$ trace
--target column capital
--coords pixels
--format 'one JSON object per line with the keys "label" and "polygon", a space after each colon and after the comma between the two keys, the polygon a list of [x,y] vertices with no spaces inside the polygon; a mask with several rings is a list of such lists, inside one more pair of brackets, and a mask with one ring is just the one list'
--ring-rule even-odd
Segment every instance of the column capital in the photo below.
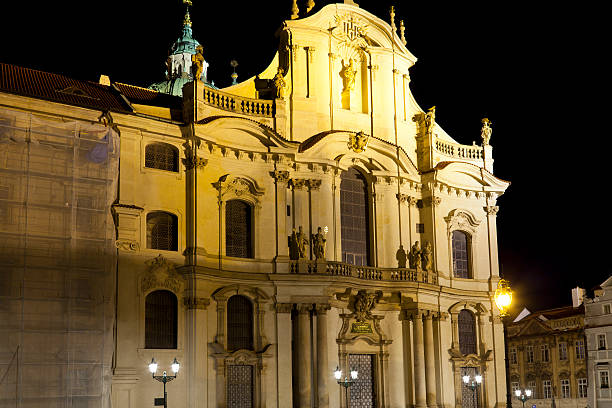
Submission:
{"label": "column capital", "polygon": [[327,314],[327,311],[331,309],[331,306],[328,304],[317,304],[316,303],[315,308],[317,315],[323,315]]}
{"label": "column capital", "polygon": [[305,314],[309,313],[312,309],[312,304],[298,304],[297,307],[298,312],[301,314]]}
{"label": "column capital", "polygon": [[290,313],[292,309],[293,304],[291,303],[276,303],[275,306],[276,312],[279,313]]}
{"label": "column capital", "polygon": [[305,179],[304,179],[293,178],[289,180],[289,184],[293,189],[294,190],[301,190],[305,189],[307,185]]}
{"label": "column capital", "polygon": [[308,179],[307,181],[306,179],[306,184],[311,191],[315,190],[319,190],[321,185],[321,179]]}
{"label": "column capital", "polygon": [[273,177],[277,183],[287,183],[289,179],[289,171],[279,170],[275,170],[269,174]]}
{"label": "column capital", "polygon": [[484,209],[488,216],[496,216],[499,210],[499,206],[485,206]]}

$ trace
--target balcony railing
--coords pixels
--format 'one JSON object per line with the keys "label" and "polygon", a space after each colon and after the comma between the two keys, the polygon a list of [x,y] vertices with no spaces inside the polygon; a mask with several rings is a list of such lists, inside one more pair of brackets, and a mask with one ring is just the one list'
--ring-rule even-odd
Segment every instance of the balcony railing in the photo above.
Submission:
{"label": "balcony railing", "polygon": [[274,115],[274,103],[270,100],[265,100],[248,98],[234,95],[210,88],[204,86],[203,93],[203,100],[206,104],[225,110],[242,114],[254,116],[273,117]]}
{"label": "balcony railing", "polygon": [[483,148],[479,146],[472,146],[457,144],[441,140],[436,138],[434,146],[436,151],[444,155],[449,156],[455,158],[478,161],[483,159]]}
{"label": "balcony railing", "polygon": [[438,283],[436,272],[411,269],[407,268],[384,268],[365,266],[358,266],[340,262],[328,261],[319,262],[310,260],[304,260],[296,261],[290,261],[290,273],[349,277],[372,281],[403,282],[414,282],[436,284]]}

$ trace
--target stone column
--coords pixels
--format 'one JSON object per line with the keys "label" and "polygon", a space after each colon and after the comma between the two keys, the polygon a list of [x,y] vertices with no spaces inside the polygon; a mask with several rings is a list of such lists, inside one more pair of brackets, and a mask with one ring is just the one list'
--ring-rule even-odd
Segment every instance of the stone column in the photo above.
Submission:
{"label": "stone column", "polygon": [[288,303],[276,303],[277,334],[277,356],[278,378],[278,401],[279,407],[292,407],[293,403],[292,384],[292,352],[291,337],[292,329],[291,314],[292,304]]}
{"label": "stone column", "polygon": [[287,184],[289,177],[289,172],[276,170],[271,174],[275,180],[276,210],[276,263],[277,273],[281,272],[288,273],[288,268],[286,263],[289,259],[289,255],[287,241],[287,236],[290,232],[286,224],[287,218],[286,214],[287,202],[287,193],[286,195]]}
{"label": "stone column", "polygon": [[422,313],[416,312],[412,315],[414,331],[414,371],[415,393],[415,408],[423,408],[427,406],[426,399],[426,376],[423,331],[423,326]]}
{"label": "stone column", "polygon": [[[292,215],[294,228],[298,231],[301,226],[304,234],[309,238],[311,233],[310,228],[310,217],[309,200],[306,179],[291,179],[289,184],[291,185],[293,192],[293,211]],[[308,248],[307,254],[310,252],[310,248]],[[306,256],[308,260],[308,255]]]}
{"label": "stone column", "polygon": [[317,319],[317,384],[318,408],[329,408],[329,402],[328,379],[331,374],[328,365],[327,329],[327,312],[330,308],[328,304],[316,305]]}
{"label": "stone column", "polygon": [[207,307],[210,303],[209,298],[195,297],[188,297],[183,301],[187,310],[187,317],[186,321],[187,329],[187,349],[188,385],[189,393],[188,395],[189,407],[207,407],[208,379],[207,322]]}
{"label": "stone column", "polygon": [[427,406],[430,408],[437,407],[437,403],[436,390],[437,386],[436,382],[435,361],[435,353],[433,333],[433,312],[427,312],[424,317],[424,345],[425,365],[426,387],[426,396]]}
{"label": "stone column", "polygon": [[298,337],[297,341],[298,355],[298,384],[299,408],[311,408],[311,341],[310,318],[310,311],[312,306],[309,304],[302,304],[298,306]]}

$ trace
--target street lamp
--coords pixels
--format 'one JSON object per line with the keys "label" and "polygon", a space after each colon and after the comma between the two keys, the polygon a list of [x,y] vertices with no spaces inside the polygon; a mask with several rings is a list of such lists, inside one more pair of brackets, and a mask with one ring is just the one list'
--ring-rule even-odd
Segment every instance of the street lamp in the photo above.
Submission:
{"label": "street lamp", "polygon": [[171,368],[174,374],[175,375],[170,376],[166,374],[168,373],[164,370],[161,376],[156,376],[155,374],[157,370],[158,365],[154,358],[152,358],[151,362],[148,366],[153,378],[158,381],[163,383],[164,397],[162,398],[154,398],[154,406],[162,406],[165,408],[167,408],[167,400],[166,383],[171,381],[175,379],[180,368],[180,364],[175,357],[171,365]]}
{"label": "street lamp", "polygon": [[481,385],[482,381],[482,376],[480,375],[475,375],[473,378],[469,375],[464,375],[462,378],[465,385],[472,390],[473,394],[473,398],[474,408],[478,407],[478,405],[476,397],[476,389]]}
{"label": "street lamp", "polygon": [[505,350],[505,370],[507,394],[507,408],[512,408],[512,398],[510,388],[508,349],[507,332],[505,318],[507,315],[512,302],[512,291],[508,280],[500,279],[497,286],[494,297],[495,302],[499,310],[502,321]]}
{"label": "street lamp", "polygon": [[350,402],[348,398],[348,388],[354,384],[358,377],[358,372],[354,367],[350,371],[350,380],[348,376],[344,376],[344,381],[342,378],[342,372],[338,366],[334,372],[334,376],[338,384],[345,389],[346,406],[349,408]]}
{"label": "street lamp", "polygon": [[533,392],[529,389],[525,389],[524,391],[519,390],[521,389],[516,389],[515,392],[516,397],[522,402],[522,404],[523,408],[525,407],[525,401],[529,399],[531,397],[532,393]]}

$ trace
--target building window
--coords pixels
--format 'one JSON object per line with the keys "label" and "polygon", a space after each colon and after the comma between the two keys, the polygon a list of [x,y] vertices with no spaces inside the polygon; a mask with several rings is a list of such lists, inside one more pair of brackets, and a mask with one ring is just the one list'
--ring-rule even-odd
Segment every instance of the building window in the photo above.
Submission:
{"label": "building window", "polygon": [[578,398],[587,398],[587,392],[588,386],[587,379],[585,378],[578,378],[577,382],[578,386]]}
{"label": "building window", "polygon": [[425,225],[422,223],[417,223],[416,226],[417,233],[422,234],[426,233],[425,232]]}
{"label": "building window", "polygon": [[534,361],[534,348],[532,345],[528,345],[527,347],[526,345],[526,359],[527,363],[533,363]]}
{"label": "building window", "polygon": [[603,313],[606,314],[610,314],[611,312],[611,306],[610,304],[607,304],[603,305]]}
{"label": "building window", "polygon": [[551,380],[544,380],[542,381],[543,393],[543,397],[546,399],[548,399],[552,398],[552,389]]}
{"label": "building window", "polygon": [[511,384],[512,395],[515,395],[515,391],[519,389],[520,389],[519,384],[519,382],[512,381]]}
{"label": "building window", "polygon": [[476,353],[476,329],[475,318],[472,312],[465,309],[462,309],[458,316],[459,342],[460,352],[465,355]]}
{"label": "building window", "polygon": [[171,145],[163,143],[153,143],[145,146],[145,167],[175,172],[179,172],[178,165],[178,159],[179,153],[177,148]]}
{"label": "building window", "polygon": [[585,357],[585,351],[584,340],[577,340],[575,344],[576,358],[580,360],[583,360]]}
{"label": "building window", "polygon": [[170,213],[159,211],[147,214],[147,248],[174,251],[178,251],[178,220],[176,216]]}
{"label": "building window", "polygon": [[342,258],[343,262],[355,265],[369,265],[370,261],[369,244],[370,240],[369,221],[369,204],[367,192],[367,184],[365,178],[359,171],[354,168],[349,168],[348,170],[341,173],[340,194],[341,236]]}
{"label": "building window", "polygon": [[518,364],[517,351],[515,347],[511,347],[509,351],[509,356],[510,364]]}
{"label": "building window", "polygon": [[470,247],[469,237],[465,232],[456,230],[452,234],[452,245],[453,267],[454,276],[458,278],[471,278],[469,253]]}
{"label": "building window", "polygon": [[177,299],[173,292],[165,290],[159,290],[150,293],[146,296],[145,303],[145,348],[150,349],[177,349],[178,305]]}
{"label": "building window", "polygon": [[548,344],[544,344],[540,346],[541,356],[541,361],[544,362],[549,362],[550,358],[550,355],[549,348]]}
{"label": "building window", "polygon": [[598,334],[597,337],[598,349],[601,350],[605,350],[606,348],[606,335],[604,334]]}
{"label": "building window", "polygon": [[563,379],[560,381],[561,387],[561,398],[570,398],[570,384],[569,379]]}
{"label": "building window", "polygon": [[245,258],[253,258],[252,243],[252,223],[251,216],[252,212],[251,207],[248,203],[240,200],[229,200],[226,204],[225,220],[226,234],[225,232],[226,242],[226,256]]}
{"label": "building window", "polygon": [[609,388],[609,373],[606,369],[606,371],[600,371],[599,374],[600,388],[605,388],[605,389]]}
{"label": "building window", "polygon": [[253,350],[253,306],[250,300],[244,296],[236,295],[229,298],[227,305],[227,345],[228,351],[234,351],[242,349]]}
{"label": "building window", "polygon": [[532,380],[528,382],[527,389],[531,390],[532,393],[530,398],[534,399],[537,398],[536,395],[536,382],[533,380]]}
{"label": "building window", "polygon": [[568,357],[567,350],[567,343],[565,342],[561,342],[558,344],[559,354],[559,360],[564,361],[565,359],[566,361]]}

